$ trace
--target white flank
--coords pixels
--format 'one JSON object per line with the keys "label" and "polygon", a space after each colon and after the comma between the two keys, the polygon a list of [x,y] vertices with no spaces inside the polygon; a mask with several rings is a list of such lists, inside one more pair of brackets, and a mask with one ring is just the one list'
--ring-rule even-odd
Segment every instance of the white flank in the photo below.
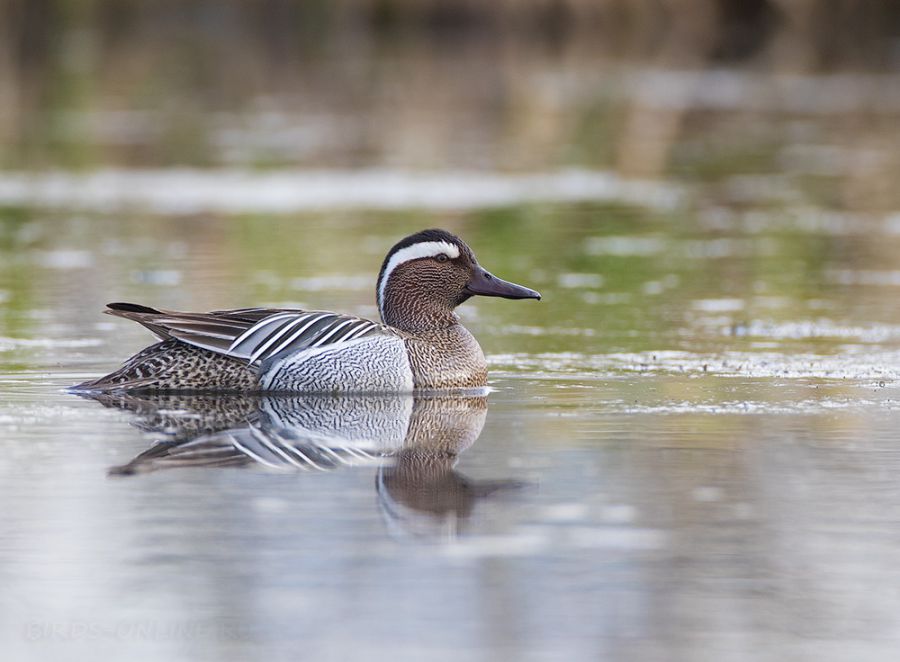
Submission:
{"label": "white flank", "polygon": [[414,244],[399,250],[391,256],[383,275],[378,285],[378,305],[383,319],[384,315],[382,308],[385,288],[391,274],[399,265],[411,260],[437,256],[443,253],[452,259],[458,258],[460,254],[459,247],[455,244],[443,241],[427,241]]}

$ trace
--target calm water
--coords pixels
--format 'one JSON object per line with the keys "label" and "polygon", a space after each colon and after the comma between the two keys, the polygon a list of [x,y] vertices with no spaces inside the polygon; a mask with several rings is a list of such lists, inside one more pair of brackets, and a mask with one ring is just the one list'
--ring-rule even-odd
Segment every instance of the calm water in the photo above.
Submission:
{"label": "calm water", "polygon": [[[256,88],[238,103],[227,77],[148,75],[155,47],[129,53],[129,42],[84,70],[59,63],[60,97],[3,115],[0,202],[0,635],[5,659],[240,660],[244,659],[501,660],[894,660],[900,640],[900,306],[900,221],[897,75],[887,72],[817,74],[694,67],[684,71],[576,57],[566,62],[526,53],[519,58],[363,53],[309,70],[255,78]],[[491,391],[486,398],[138,398],[97,401],[65,393],[66,386],[108,371],[152,338],[139,326],[100,314],[106,301],[131,301],[183,310],[269,305],[325,308],[374,317],[374,280],[384,253],[400,236],[435,225],[464,236],[489,270],[543,292],[543,302],[472,301],[459,311],[490,357]],[[198,107],[177,104],[197,84]],[[472,88],[474,69],[496,84]],[[247,70],[270,70],[250,52]]]}
{"label": "calm water", "polygon": [[[30,213],[3,222],[3,334],[0,341],[3,531],[0,547],[4,646],[17,660],[47,656],[69,659],[123,653],[134,659],[240,659],[247,655],[328,659],[598,659],[890,659],[899,637],[896,557],[900,549],[900,457],[896,445],[900,319],[892,306],[898,237],[889,221],[871,219],[869,225],[796,227],[784,232],[741,225],[674,232],[665,213],[593,204],[547,204],[459,214],[431,212],[393,218],[374,212],[239,217]],[[492,358],[492,393],[485,399],[312,401],[196,398],[97,402],[64,393],[65,386],[108,369],[150,339],[139,327],[98,314],[107,298],[193,309],[282,302],[372,314],[372,279],[385,249],[397,236],[422,225],[445,225],[468,238],[490,269],[543,290],[542,303],[483,300],[460,309]]]}

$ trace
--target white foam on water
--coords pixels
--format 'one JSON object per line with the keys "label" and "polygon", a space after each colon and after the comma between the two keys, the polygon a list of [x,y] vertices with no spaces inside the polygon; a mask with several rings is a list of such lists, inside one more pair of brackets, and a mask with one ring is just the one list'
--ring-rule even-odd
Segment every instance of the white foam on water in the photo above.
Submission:
{"label": "white foam on water", "polygon": [[689,401],[668,402],[656,404],[623,404],[609,407],[606,413],[633,414],[674,415],[698,414],[711,415],[755,415],[770,416],[820,414],[827,411],[832,412],[842,411],[857,412],[867,409],[876,409],[882,411],[900,411],[900,403],[895,400],[881,400],[852,397],[842,399],[833,398],[805,399],[788,402],[755,401],[748,400],[729,401],[712,404],[708,403]]}
{"label": "white foam on water", "polygon": [[103,341],[97,338],[65,339],[38,338],[32,339],[20,338],[0,337],[0,351],[10,351],[21,348],[55,348],[59,349],[93,347],[102,345]]}
{"label": "white foam on water", "polygon": [[706,354],[683,351],[622,352],[593,354],[573,352],[557,353],[492,355],[488,359],[490,366],[499,372],[508,371],[513,375],[527,374],[528,378],[544,380],[581,378],[586,379],[610,378],[634,374],[733,377],[737,378],[803,380],[815,379],[828,380],[841,380],[865,385],[900,381],[900,351],[880,350],[865,346],[845,346],[841,353],[833,355],[785,351],[730,351]]}
{"label": "white foam on water", "polygon": [[142,170],[106,169],[83,174],[59,171],[44,173],[0,173],[0,203],[99,211],[112,211],[133,208],[167,214],[224,213],[282,213],[327,209],[420,209],[451,210],[484,208],[543,202],[611,201],[648,208],[668,210],[680,205],[682,190],[671,184],[623,179],[611,172],[573,169],[531,174],[507,174],[473,171],[415,172],[384,169],[350,170],[281,170],[269,172],[235,169],[198,170],[190,169]]}
{"label": "white foam on water", "polygon": [[708,324],[704,325],[703,320],[697,320],[697,325],[711,331],[717,330],[723,336],[753,337],[782,340],[831,339],[850,340],[866,343],[880,343],[900,338],[900,326],[891,324],[877,323],[865,325],[849,325],[823,318],[824,319],[779,322],[756,320],[735,325],[723,325],[720,320],[707,320]]}

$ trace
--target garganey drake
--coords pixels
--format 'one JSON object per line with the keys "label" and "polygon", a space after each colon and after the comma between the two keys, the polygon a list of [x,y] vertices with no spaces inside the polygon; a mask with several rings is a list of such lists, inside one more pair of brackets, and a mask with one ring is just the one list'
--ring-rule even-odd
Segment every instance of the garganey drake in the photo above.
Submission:
{"label": "garganey drake", "polygon": [[539,292],[499,279],[479,265],[472,250],[460,239],[446,231],[431,229],[404,238],[389,251],[380,269],[376,291],[382,323],[339,313],[275,308],[254,308],[196,313],[176,312],[127,303],[109,303],[106,313],[140,322],[161,340],[128,359],[119,370],[98,379],[77,385],[74,390],[101,392],[121,391],[204,392],[406,392],[485,387],[488,371],[482,349],[469,331],[463,327],[453,309],[475,295],[520,299],[540,299]]}

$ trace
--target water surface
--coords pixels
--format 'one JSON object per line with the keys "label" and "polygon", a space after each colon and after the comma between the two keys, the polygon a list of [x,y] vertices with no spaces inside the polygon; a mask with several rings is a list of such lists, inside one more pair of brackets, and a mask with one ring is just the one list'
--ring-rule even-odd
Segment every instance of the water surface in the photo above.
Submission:
{"label": "water surface", "polygon": [[[8,659],[241,660],[245,659],[500,660],[894,660],[900,640],[900,504],[900,307],[900,221],[897,75],[889,71],[789,71],[714,67],[691,61],[678,71],[649,61],[524,51],[514,58],[475,53],[361,52],[288,71],[242,47],[154,69],[156,42],[112,40],[92,67],[68,57],[51,58],[33,89],[60,89],[56,96],[22,94],[0,131],[0,344],[0,639]],[[374,281],[384,254],[397,239],[424,227],[444,227],[464,237],[494,274],[541,290],[543,302],[471,301],[458,310],[489,356],[491,392],[479,399],[126,398],[98,401],[65,393],[66,386],[103,374],[152,340],[139,326],[100,314],[107,301],[130,301],[188,311],[261,305],[293,306],[375,316]],[[270,73],[237,94],[224,74],[238,65]],[[63,53],[80,52],[77,25]]]}
{"label": "water surface", "polygon": [[[740,222],[676,231],[662,212],[594,203],[547,203],[458,214],[313,213],[279,216],[79,215],[50,210],[6,215],[3,226],[0,436],[3,441],[3,638],[16,658],[127,654],[136,659],[240,659],[247,655],[393,659],[596,659],[597,654],[618,659],[887,659],[897,642],[898,471],[898,323],[892,298],[896,235],[891,222],[872,219],[869,226],[749,227]],[[544,291],[542,303],[478,300],[459,310],[490,356],[492,392],[461,425],[452,412],[425,425],[421,452],[403,455],[413,403],[400,399],[384,410],[369,403],[287,403],[276,411],[301,425],[272,423],[272,406],[250,401],[102,403],[64,393],[65,386],[109,369],[151,339],[141,328],[98,314],[107,298],[189,309],[265,303],[334,308],[372,316],[373,280],[383,252],[397,236],[424,225],[444,225],[468,238],[489,269]],[[227,445],[262,421],[302,450],[281,463]],[[447,428],[466,442],[446,445]],[[339,430],[348,421],[367,430]]]}

